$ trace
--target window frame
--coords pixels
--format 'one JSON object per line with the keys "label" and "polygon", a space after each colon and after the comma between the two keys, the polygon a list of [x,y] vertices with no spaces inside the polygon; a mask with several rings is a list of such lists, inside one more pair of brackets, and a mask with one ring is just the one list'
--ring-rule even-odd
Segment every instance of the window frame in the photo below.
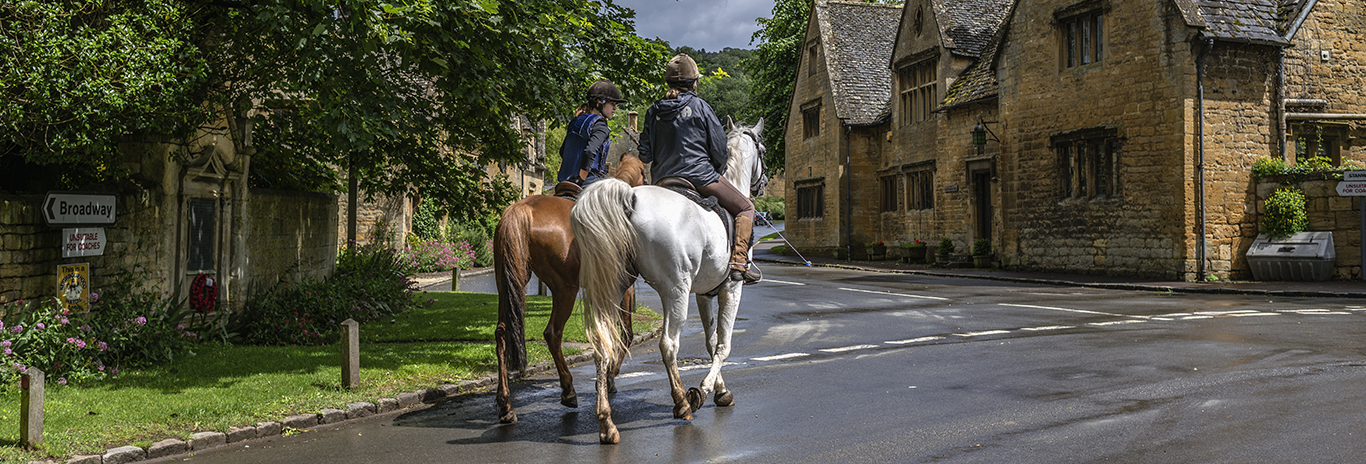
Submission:
{"label": "window frame", "polygon": [[1051,144],[1056,152],[1057,166],[1057,176],[1059,183],[1058,195],[1063,199],[1093,199],[1118,198],[1122,196],[1122,191],[1120,155],[1122,140],[1114,129],[1091,129],[1054,137]]}
{"label": "window frame", "polygon": [[814,220],[824,218],[824,178],[799,181],[793,184],[797,194],[797,220],[807,219]]}
{"label": "window frame", "polygon": [[902,188],[902,176],[897,174],[886,175],[880,176],[879,180],[881,197],[880,204],[880,212],[884,213],[901,211],[904,195]]}
{"label": "window frame", "polygon": [[907,199],[907,210],[914,211],[922,211],[933,210],[935,205],[934,196],[935,192],[934,179],[934,170],[932,166],[905,172]]}
{"label": "window frame", "polygon": [[803,140],[808,140],[820,136],[821,110],[823,105],[819,98],[806,103],[801,106],[803,136]]}
{"label": "window frame", "polygon": [[937,57],[931,57],[904,64],[897,69],[898,95],[899,95],[901,126],[928,121],[937,101],[938,79]]}
{"label": "window frame", "polygon": [[1103,62],[1106,50],[1105,9],[1098,6],[1089,6],[1076,12],[1057,17],[1059,40],[1059,61],[1062,69],[1066,70],[1085,67]]}

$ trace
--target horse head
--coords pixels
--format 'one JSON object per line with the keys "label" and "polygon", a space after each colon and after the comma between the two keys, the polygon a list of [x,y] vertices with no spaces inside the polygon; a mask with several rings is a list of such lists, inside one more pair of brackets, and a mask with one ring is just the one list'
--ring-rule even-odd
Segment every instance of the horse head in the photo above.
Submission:
{"label": "horse head", "polygon": [[762,195],[768,180],[765,171],[763,157],[766,150],[762,141],[762,133],[764,122],[762,118],[753,126],[745,126],[741,123],[737,123],[728,117],[728,148],[729,154],[725,176],[732,184],[738,187],[748,185],[751,197]]}

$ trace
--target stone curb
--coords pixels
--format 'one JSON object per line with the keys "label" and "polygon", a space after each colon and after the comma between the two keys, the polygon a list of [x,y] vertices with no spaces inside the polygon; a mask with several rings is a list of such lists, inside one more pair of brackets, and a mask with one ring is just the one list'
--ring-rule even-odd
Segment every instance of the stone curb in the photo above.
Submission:
{"label": "stone curb", "polygon": [[[174,456],[219,447],[238,442],[282,435],[286,428],[300,430],[335,425],[383,413],[411,409],[416,410],[443,400],[480,392],[497,384],[496,371],[479,379],[463,381],[458,384],[443,384],[433,388],[400,394],[392,398],[381,398],[378,405],[370,402],[357,402],[346,405],[343,409],[325,408],[316,413],[289,416],[278,422],[260,422],[256,426],[232,427],[227,433],[210,431],[194,433],[189,442],[174,438],[155,442],[146,449],[136,446],[129,446],[107,449],[103,455],[78,455],[67,458],[65,464],[122,464]],[[554,362],[547,361],[529,367],[515,378],[521,378],[554,371]],[[592,349],[588,349],[582,354],[566,357],[566,363],[572,366],[594,361]],[[637,345],[660,335],[662,327],[657,327],[654,331],[634,337],[631,345]],[[28,464],[57,464],[53,461],[32,461]]]}
{"label": "stone curb", "polygon": [[[1054,279],[1048,279],[982,274],[966,274],[950,272],[909,269],[889,269],[851,264],[811,262],[811,266],[882,273],[919,275],[939,277],[961,278],[1002,281],[1006,282],[1027,283],[1061,286],[1075,286],[1119,290],[1146,291],[1184,293],[1223,294],[1257,295],[1287,297],[1358,298],[1366,297],[1366,292],[1337,292],[1294,290],[1253,290],[1222,287],[1212,288],[1181,287],[1155,284],[1082,282]],[[806,263],[793,260],[754,257],[754,261],[801,266]]]}

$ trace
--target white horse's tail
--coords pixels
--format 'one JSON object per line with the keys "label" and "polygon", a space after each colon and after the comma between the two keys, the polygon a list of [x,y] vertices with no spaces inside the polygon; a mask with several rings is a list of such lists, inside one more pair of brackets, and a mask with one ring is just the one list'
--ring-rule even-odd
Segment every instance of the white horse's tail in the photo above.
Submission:
{"label": "white horse's tail", "polygon": [[579,252],[580,266],[579,283],[584,290],[585,326],[589,340],[597,352],[608,359],[618,359],[628,351],[622,338],[621,331],[622,322],[621,311],[631,308],[619,308],[621,296],[629,284],[627,265],[635,254],[636,230],[629,220],[635,201],[634,193],[628,184],[615,178],[607,178],[593,183],[582,191],[570,214],[571,224]]}

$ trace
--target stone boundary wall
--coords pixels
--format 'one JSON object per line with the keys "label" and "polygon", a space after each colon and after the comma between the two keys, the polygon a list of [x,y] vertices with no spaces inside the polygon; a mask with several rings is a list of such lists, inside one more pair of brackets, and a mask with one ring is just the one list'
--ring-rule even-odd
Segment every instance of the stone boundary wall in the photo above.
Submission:
{"label": "stone boundary wall", "polygon": [[60,250],[62,226],[49,227],[40,212],[44,195],[0,195],[0,303],[56,296],[56,266],[68,263],[90,263],[92,289],[97,291],[107,282],[106,277],[120,270],[133,270],[147,274],[146,283],[161,287],[169,275],[170,251],[165,249],[162,240],[162,209],[160,192],[148,190],[129,194],[117,195],[116,223],[104,227],[107,241],[104,255],[62,259]]}
{"label": "stone boundary wall", "polygon": [[248,266],[242,284],[249,296],[269,289],[282,278],[293,281],[322,279],[332,275],[335,265],[338,247],[337,196],[328,194],[267,189],[251,189],[249,197],[245,230]]}
{"label": "stone boundary wall", "polygon": [[[1336,259],[1333,280],[1359,280],[1362,276],[1361,249],[1360,204],[1366,197],[1341,197],[1336,193],[1337,180],[1307,180],[1297,183],[1287,182],[1280,178],[1260,179],[1256,185],[1256,208],[1258,225],[1265,210],[1264,201],[1279,188],[1286,186],[1296,187],[1304,192],[1310,231],[1333,231]],[[1239,256],[1244,256],[1252,244],[1249,240],[1239,250]]]}

